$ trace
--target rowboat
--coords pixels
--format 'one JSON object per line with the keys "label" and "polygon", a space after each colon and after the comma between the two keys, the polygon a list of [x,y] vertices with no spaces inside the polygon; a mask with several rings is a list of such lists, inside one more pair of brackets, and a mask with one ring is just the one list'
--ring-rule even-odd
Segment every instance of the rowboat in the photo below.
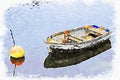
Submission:
{"label": "rowboat", "polygon": [[104,41],[110,38],[112,32],[110,32],[112,31],[101,26],[93,25],[88,25],[86,26],[80,27],[75,29],[67,30],[53,34],[47,37],[46,41],[44,42],[47,44],[49,44],[49,49],[48,47],[49,52],[53,52],[52,51],[57,49],[58,51],[58,49],[62,52],[66,50],[73,51],[71,50],[76,50],[92,46],[94,46],[94,44],[103,42]]}

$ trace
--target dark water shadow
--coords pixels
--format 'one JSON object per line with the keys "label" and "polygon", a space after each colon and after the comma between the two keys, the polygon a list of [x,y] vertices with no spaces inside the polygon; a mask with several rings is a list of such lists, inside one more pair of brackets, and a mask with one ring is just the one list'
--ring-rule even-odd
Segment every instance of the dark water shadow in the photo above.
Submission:
{"label": "dark water shadow", "polygon": [[82,62],[99,54],[111,48],[111,44],[110,40],[105,40],[107,41],[102,42],[90,47],[79,50],[72,50],[71,52],[69,51],[67,52],[66,50],[64,54],[64,50],[63,53],[60,53],[59,49],[50,53],[49,54],[45,60],[44,63],[44,67],[47,68],[55,68],[69,66],[77,64]]}

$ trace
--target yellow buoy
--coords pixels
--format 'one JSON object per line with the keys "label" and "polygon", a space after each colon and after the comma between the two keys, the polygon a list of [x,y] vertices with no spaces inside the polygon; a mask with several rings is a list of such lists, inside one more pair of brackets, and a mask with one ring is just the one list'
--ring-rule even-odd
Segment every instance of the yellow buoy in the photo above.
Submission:
{"label": "yellow buoy", "polygon": [[15,58],[19,58],[24,56],[25,52],[23,48],[20,46],[15,46],[17,45],[13,46],[10,50],[10,56]]}

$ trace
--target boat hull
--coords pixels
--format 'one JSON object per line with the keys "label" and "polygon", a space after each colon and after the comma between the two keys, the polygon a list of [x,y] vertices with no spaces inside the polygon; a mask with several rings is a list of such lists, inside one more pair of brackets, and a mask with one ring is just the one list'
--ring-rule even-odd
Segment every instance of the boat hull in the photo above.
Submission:
{"label": "boat hull", "polygon": [[48,48],[48,52],[53,52],[57,50],[58,51],[62,53],[62,52],[67,51],[71,52],[75,50],[79,50],[83,48],[91,47],[97,44],[101,44],[99,43],[103,44],[101,43],[109,39],[111,35],[109,34],[111,33],[98,37],[95,39],[94,40],[81,43],[77,44],[64,44],[66,45],[62,44],[63,45],[59,44],[51,44]]}

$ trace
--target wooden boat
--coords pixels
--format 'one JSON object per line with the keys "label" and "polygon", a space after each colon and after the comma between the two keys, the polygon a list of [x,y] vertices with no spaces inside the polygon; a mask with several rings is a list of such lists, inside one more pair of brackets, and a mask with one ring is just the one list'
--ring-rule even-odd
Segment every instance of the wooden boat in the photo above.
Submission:
{"label": "wooden boat", "polygon": [[62,32],[60,32],[53,34],[48,37],[47,36],[46,43],[51,45],[49,47],[49,52],[52,52],[53,49],[60,49],[62,53],[62,50],[71,50],[69,51],[76,49],[81,49],[83,48],[92,46],[97,43],[102,42],[110,38],[111,35],[109,34],[113,33],[109,30],[104,28],[105,27],[93,25],[87,25],[89,26],[84,26],[79,28],[68,30],[66,30]]}

